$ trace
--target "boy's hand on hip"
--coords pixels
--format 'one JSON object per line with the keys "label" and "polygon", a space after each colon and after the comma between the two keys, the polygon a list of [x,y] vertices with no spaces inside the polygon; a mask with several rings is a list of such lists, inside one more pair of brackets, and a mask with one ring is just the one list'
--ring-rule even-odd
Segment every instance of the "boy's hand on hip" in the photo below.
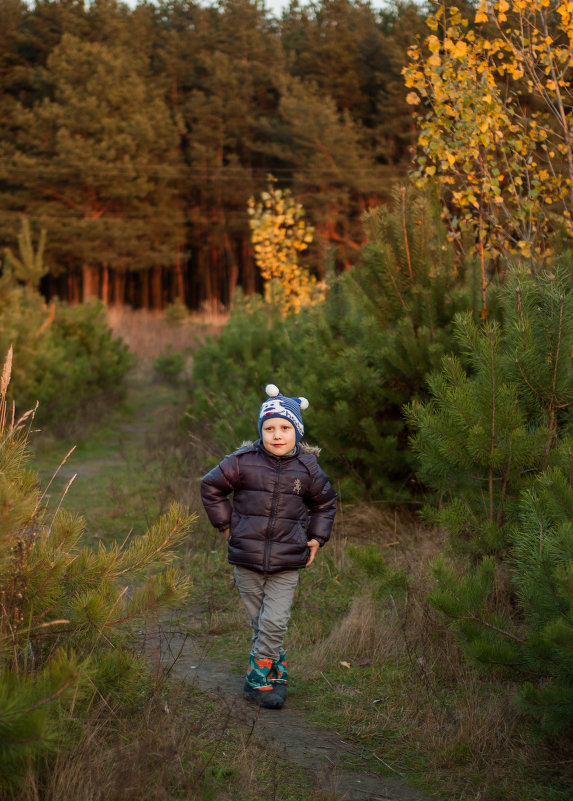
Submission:
{"label": "boy's hand on hip", "polygon": [[319,542],[315,539],[311,539],[307,544],[310,550],[310,555],[305,567],[308,567],[313,562],[317,552],[320,546]]}

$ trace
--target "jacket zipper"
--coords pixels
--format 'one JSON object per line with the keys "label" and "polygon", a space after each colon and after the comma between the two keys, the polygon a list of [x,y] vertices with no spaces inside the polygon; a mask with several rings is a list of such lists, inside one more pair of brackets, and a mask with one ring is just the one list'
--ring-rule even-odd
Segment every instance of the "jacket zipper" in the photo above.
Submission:
{"label": "jacket zipper", "polygon": [[278,503],[280,478],[282,463],[278,460],[276,471],[276,479],[273,494],[271,513],[268,526],[267,527],[264,554],[263,568],[266,573],[270,566],[270,555],[272,536],[272,530],[273,530],[276,517],[276,511]]}

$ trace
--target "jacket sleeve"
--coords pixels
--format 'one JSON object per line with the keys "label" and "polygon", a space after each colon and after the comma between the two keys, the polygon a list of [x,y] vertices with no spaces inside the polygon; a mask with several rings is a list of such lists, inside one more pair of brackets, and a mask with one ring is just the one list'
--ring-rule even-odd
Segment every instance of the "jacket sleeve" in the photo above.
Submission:
{"label": "jacket sleeve", "polygon": [[308,539],[316,539],[321,547],[329,540],[336,511],[336,503],[337,495],[328,478],[316,462],[312,474],[312,483],[306,498],[309,511],[309,525],[307,533]]}
{"label": "jacket sleeve", "polygon": [[204,508],[212,525],[221,531],[229,528],[231,519],[232,506],[228,497],[236,488],[238,481],[238,461],[235,455],[231,454],[202,478],[201,485],[201,496]]}

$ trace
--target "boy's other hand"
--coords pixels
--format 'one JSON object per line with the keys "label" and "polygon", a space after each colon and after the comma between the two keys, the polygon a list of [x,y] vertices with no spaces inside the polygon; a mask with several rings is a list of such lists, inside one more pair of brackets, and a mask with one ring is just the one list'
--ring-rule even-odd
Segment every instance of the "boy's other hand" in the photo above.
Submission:
{"label": "boy's other hand", "polygon": [[228,540],[230,532],[230,529],[228,528],[224,530],[222,532],[225,537],[226,540]]}
{"label": "boy's other hand", "polygon": [[308,567],[313,562],[317,552],[320,546],[319,542],[315,539],[311,539],[307,544],[310,550],[310,555],[305,567]]}

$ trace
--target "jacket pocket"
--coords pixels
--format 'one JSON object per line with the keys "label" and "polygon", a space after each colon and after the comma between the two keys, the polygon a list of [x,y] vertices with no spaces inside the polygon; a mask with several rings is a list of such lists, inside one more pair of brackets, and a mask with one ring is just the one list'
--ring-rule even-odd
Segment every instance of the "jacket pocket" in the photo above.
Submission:
{"label": "jacket pocket", "polygon": [[301,523],[297,523],[291,533],[291,540],[297,544],[307,546],[307,533],[305,527]]}

